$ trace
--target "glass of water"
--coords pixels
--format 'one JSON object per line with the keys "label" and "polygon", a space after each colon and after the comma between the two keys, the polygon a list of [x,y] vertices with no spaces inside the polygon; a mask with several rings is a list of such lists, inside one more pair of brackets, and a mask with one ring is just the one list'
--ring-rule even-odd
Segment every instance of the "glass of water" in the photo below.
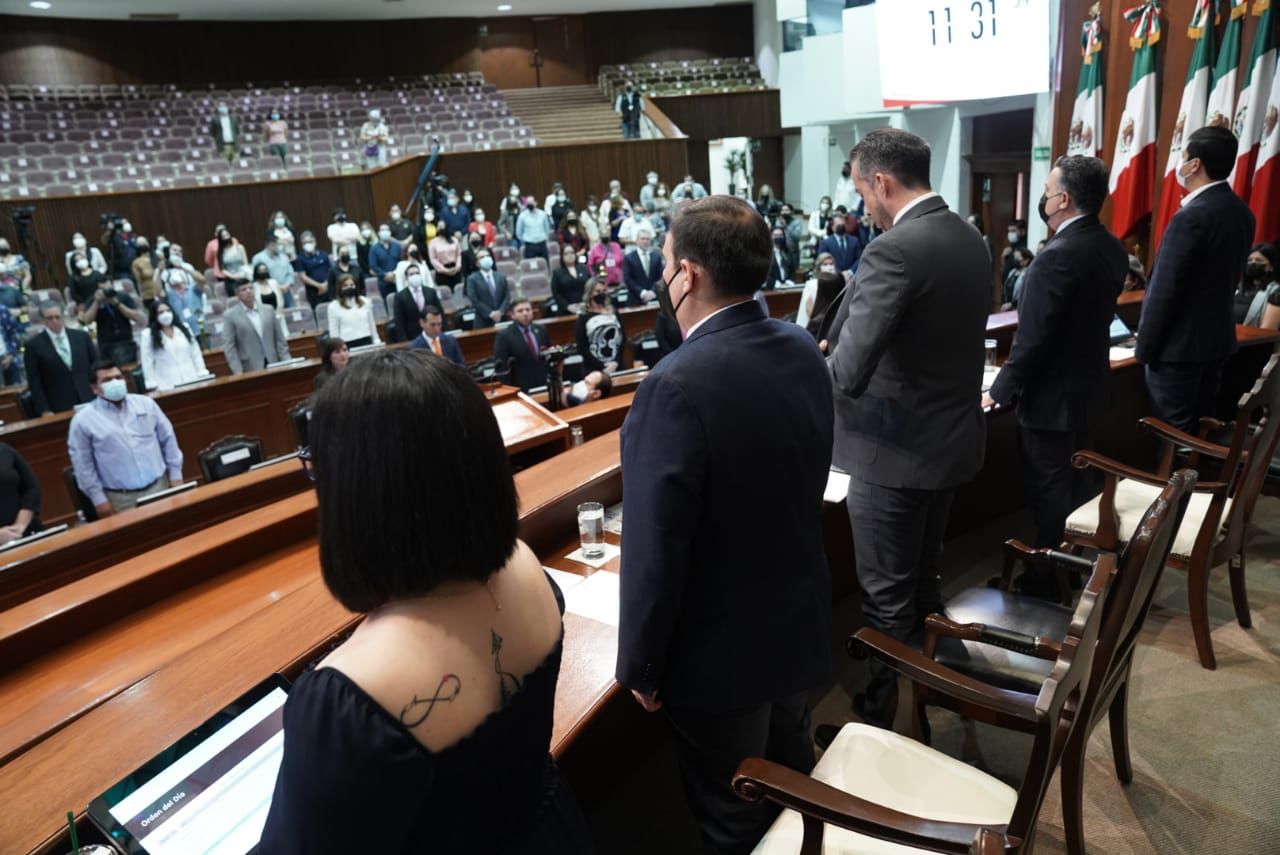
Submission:
{"label": "glass of water", "polygon": [[994,339],[985,339],[985,366],[988,368],[995,368],[997,365],[997,352],[998,342]]}
{"label": "glass of water", "polygon": [[602,557],[605,552],[604,525],[604,509],[602,504],[598,502],[588,502],[578,505],[577,510],[578,525],[583,558],[594,559]]}

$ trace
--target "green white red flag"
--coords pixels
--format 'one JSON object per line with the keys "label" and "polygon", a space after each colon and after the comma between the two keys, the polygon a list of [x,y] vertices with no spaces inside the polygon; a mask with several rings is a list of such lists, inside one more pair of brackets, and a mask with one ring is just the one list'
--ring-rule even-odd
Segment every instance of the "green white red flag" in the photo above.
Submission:
{"label": "green white red flag", "polygon": [[1103,89],[1105,78],[1103,63],[1101,22],[1098,16],[1094,15],[1084,23],[1081,36],[1083,60],[1070,124],[1067,155],[1099,156],[1103,148]]}
{"label": "green white red flag", "polygon": [[1155,45],[1160,39],[1160,0],[1147,1],[1126,11],[1123,16],[1133,27],[1130,43],[1135,52],[1129,87],[1117,137],[1110,178],[1110,191],[1113,204],[1111,230],[1120,238],[1128,236],[1142,219],[1151,213],[1155,178],[1156,152],[1156,136],[1157,70]]}
{"label": "green white red flag", "polygon": [[1254,39],[1243,87],[1240,92],[1234,115],[1233,130],[1239,141],[1237,160],[1230,179],[1234,190],[1247,202],[1251,199],[1251,187],[1259,150],[1268,102],[1277,68],[1277,45],[1273,12],[1269,0],[1255,0],[1253,13],[1260,18]]}
{"label": "green white red flag", "polygon": [[[1269,97],[1262,112],[1257,160],[1253,173],[1249,203],[1256,219],[1256,241],[1280,242],[1280,65],[1272,74]],[[1266,0],[1260,0],[1255,5],[1255,13]],[[1264,15],[1263,20],[1267,20],[1271,15]]]}

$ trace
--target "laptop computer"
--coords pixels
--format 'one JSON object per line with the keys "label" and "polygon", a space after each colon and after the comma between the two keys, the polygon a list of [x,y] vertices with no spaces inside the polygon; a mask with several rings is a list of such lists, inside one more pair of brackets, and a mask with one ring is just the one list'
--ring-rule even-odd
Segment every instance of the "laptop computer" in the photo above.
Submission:
{"label": "laptop computer", "polygon": [[1136,335],[1118,315],[1114,315],[1110,328],[1110,346],[1115,347],[1123,346],[1126,347],[1133,347],[1136,343]]}
{"label": "laptop computer", "polygon": [[88,807],[89,819],[128,855],[244,855],[260,842],[283,753],[283,710],[290,683],[277,673],[265,680],[94,799]]}

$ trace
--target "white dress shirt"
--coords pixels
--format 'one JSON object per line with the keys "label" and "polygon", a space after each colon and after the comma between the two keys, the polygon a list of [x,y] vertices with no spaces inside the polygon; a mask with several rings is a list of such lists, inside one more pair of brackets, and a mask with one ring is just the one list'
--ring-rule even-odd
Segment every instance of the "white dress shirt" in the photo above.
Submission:
{"label": "white dress shirt", "polygon": [[925,201],[939,196],[938,193],[930,191],[920,195],[910,201],[903,206],[894,218],[893,225],[897,225],[900,220],[911,210]]}
{"label": "white dress shirt", "polygon": [[338,338],[348,342],[367,337],[371,338],[373,344],[381,343],[372,311],[372,304],[366,299],[362,307],[352,300],[350,307],[344,307],[341,301],[331,301],[328,313],[329,334],[333,338]]}
{"label": "white dress shirt", "polygon": [[1200,187],[1195,190],[1188,193],[1182,200],[1180,204],[1183,208],[1194,199],[1208,189],[1216,185],[1229,183],[1225,180],[1213,181]]}
{"label": "white dress shirt", "polygon": [[158,350],[153,346],[151,330],[147,330],[142,333],[141,352],[141,363],[147,390],[170,390],[180,384],[193,381],[208,373],[199,344],[188,340],[181,332],[174,330],[172,337],[161,333],[161,346]]}

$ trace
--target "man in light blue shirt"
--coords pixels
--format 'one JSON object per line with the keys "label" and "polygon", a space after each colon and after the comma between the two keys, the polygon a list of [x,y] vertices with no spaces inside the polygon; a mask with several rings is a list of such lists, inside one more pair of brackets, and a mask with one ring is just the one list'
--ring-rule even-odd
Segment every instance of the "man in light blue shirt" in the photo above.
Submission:
{"label": "man in light blue shirt", "polygon": [[100,518],[135,507],[140,498],[165,489],[182,478],[183,457],[170,421],[151,397],[128,393],[122,371],[114,362],[100,361],[94,365],[92,389],[97,398],[74,415],[70,425],[68,447],[77,484],[94,505]]}
{"label": "man in light blue shirt", "polygon": [[271,279],[278,283],[284,291],[285,306],[280,308],[287,308],[292,306],[293,302],[291,287],[294,281],[294,272],[292,263],[285,252],[280,249],[278,241],[272,236],[266,243],[265,248],[253,256],[250,265],[251,269],[262,263],[266,266]]}
{"label": "man in light blue shirt", "polygon": [[523,258],[541,257],[549,260],[547,241],[552,228],[550,217],[542,209],[538,208],[534,200],[531,198],[527,201],[526,208],[519,216],[516,223],[516,238],[523,244]]}

